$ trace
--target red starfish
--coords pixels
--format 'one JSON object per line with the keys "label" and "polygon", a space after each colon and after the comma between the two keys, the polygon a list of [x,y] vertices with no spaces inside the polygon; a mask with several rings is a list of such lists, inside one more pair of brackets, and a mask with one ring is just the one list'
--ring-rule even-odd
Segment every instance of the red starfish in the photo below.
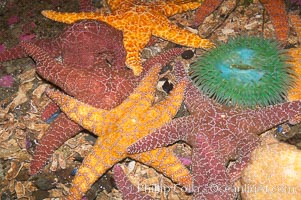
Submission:
{"label": "red starfish", "polygon": [[[46,54],[47,52],[33,44],[27,43],[23,43],[21,44],[25,51],[37,62],[37,73],[45,79],[64,90],[68,94],[73,96],[86,103],[99,108],[110,109],[118,105],[130,94],[140,81],[142,76],[137,77],[129,70],[125,68],[120,68],[116,69],[105,66],[87,70],[74,68],[62,64],[56,61]],[[37,172],[45,163],[54,150],[64,143],[68,139],[77,134],[83,128],[67,118],[65,114],[61,113],[58,117],[51,125],[44,136],[40,141],[35,153],[34,158],[31,164],[30,173],[33,174]],[[183,51],[183,49],[176,48],[165,52],[148,60],[144,65],[145,69],[144,73],[155,63],[160,63],[165,66],[173,57],[180,55]]]}
{"label": "red starfish", "polygon": [[267,11],[267,13],[268,13],[275,30],[276,34],[276,38],[283,44],[285,45],[287,42],[289,31],[288,15],[286,11],[285,1],[283,0],[260,0],[260,1],[263,5]]}
{"label": "red starfish", "polygon": [[[111,54],[115,56],[115,58],[109,60],[113,66],[125,66],[125,59],[126,53],[122,43],[118,42],[122,39],[122,32],[111,28],[109,25],[90,20],[86,20],[67,27],[63,31],[58,37],[50,39],[41,39],[32,41],[33,43],[47,51],[51,56],[56,57],[60,56],[65,59],[63,61],[65,64],[80,68],[91,67],[95,62],[95,58],[107,59],[103,56],[99,54],[106,53]],[[20,45],[18,45],[1,53],[0,54],[0,62],[27,57],[28,55],[23,50]],[[94,11],[96,8],[92,5],[92,1],[88,0],[79,0],[79,11]]]}
{"label": "red starfish", "polygon": [[[57,57],[61,56],[64,64],[77,69],[85,68],[86,69],[91,69],[98,64],[102,66],[109,60],[113,67],[124,67],[126,53],[123,45],[122,36],[122,32],[102,22],[85,20],[66,28],[57,38],[51,39],[44,39],[33,41],[33,43],[45,50],[53,57]],[[0,54],[0,62],[29,56],[18,44],[17,46],[11,49],[7,50]],[[45,110],[42,115],[42,119],[46,120],[60,109],[54,104],[50,104]]]}
{"label": "red starfish", "polygon": [[128,179],[126,175],[123,170],[119,164],[115,164],[113,168],[115,182],[118,188],[121,192],[124,199],[129,200],[137,199],[138,200],[152,200],[154,199],[150,196],[139,191],[139,189],[132,184]]}
{"label": "red starfish", "polygon": [[[128,153],[135,153],[149,150],[168,145],[180,140],[185,141],[192,146],[192,166],[194,199],[207,199],[211,200],[222,199],[232,199],[234,195],[232,186],[235,179],[239,177],[242,170],[247,164],[251,151],[258,145],[260,141],[257,135],[279,124],[292,119],[297,115],[301,113],[301,101],[289,102],[258,109],[254,110],[249,109],[245,110],[240,110],[236,108],[223,107],[204,96],[190,81],[186,90],[185,97],[185,104],[192,115],[179,118],[164,126],[158,130],[142,139],[128,148]],[[181,63],[178,63],[176,67],[177,78],[186,76]],[[231,160],[237,160],[228,167],[224,166]]]}
{"label": "red starfish", "polygon": [[[66,28],[57,38],[51,39],[39,39],[41,40],[31,41],[36,45],[47,51],[52,57],[56,57],[61,56],[63,59],[63,63],[78,68],[87,68],[92,67],[98,59],[108,59],[113,66],[124,66],[126,53],[122,41],[122,32],[115,29],[105,23],[91,20],[84,20]],[[14,59],[26,57],[28,56],[22,49],[20,45],[5,51],[0,54],[0,62],[2,62]],[[110,57],[106,58],[102,54],[105,53],[113,55],[114,59]]]}
{"label": "red starfish", "polygon": [[194,24],[192,24],[196,27],[200,25],[204,21],[206,17],[212,13],[223,1],[224,0],[204,0],[201,5],[197,9],[195,13]]}

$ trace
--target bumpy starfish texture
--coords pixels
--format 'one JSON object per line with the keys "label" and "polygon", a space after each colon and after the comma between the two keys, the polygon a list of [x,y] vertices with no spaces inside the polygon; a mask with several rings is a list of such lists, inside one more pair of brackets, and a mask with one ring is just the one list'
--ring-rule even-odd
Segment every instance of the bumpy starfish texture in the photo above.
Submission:
{"label": "bumpy starfish texture", "polygon": [[91,0],[78,0],[79,8],[81,9],[78,9],[82,12],[90,12],[96,10],[96,9],[93,5]]}
{"label": "bumpy starfish texture", "polygon": [[[58,37],[51,39],[43,39],[32,41],[33,43],[49,53],[53,57],[57,57],[61,56],[64,64],[79,68],[93,68],[96,62],[104,62],[106,58],[114,67],[122,67],[125,63],[126,52],[123,46],[122,36],[122,32],[114,28],[103,22],[90,20],[83,20],[72,25],[64,29],[64,30]],[[2,62],[14,59],[26,57],[29,55],[18,45],[1,53],[0,54],[0,62]]]}
{"label": "bumpy starfish texture", "polygon": [[267,11],[272,23],[275,30],[277,40],[278,40],[283,44],[285,45],[287,42],[289,32],[289,28],[288,17],[286,10],[285,1],[283,0],[260,0],[260,1],[263,5]]}
{"label": "bumpy starfish texture", "polygon": [[185,81],[179,83],[165,100],[153,105],[155,94],[155,86],[158,79],[159,65],[155,65],[145,77],[131,95],[121,104],[112,110],[108,111],[96,108],[80,102],[66,95],[61,94],[57,92],[48,92],[49,95],[71,119],[78,123],[85,128],[99,136],[90,154],[85,158],[76,175],[73,182],[68,199],[80,199],[93,183],[110,168],[115,164],[127,157],[131,158],[153,167],[160,172],[171,178],[174,181],[186,186],[191,184],[191,177],[189,172],[181,163],[173,153],[171,148],[163,148],[139,154],[128,155],[126,149],[129,145],[157,128],[170,121],[177,111],[181,103],[184,93]]}
{"label": "bumpy starfish texture", "polygon": [[121,192],[125,200],[152,200],[154,199],[150,196],[139,191],[138,188],[133,185],[128,179],[125,173],[121,167],[117,163],[113,168],[115,182],[118,188]]}
{"label": "bumpy starfish texture", "polygon": [[[233,191],[228,189],[232,186],[233,181],[239,177],[242,169],[246,166],[250,153],[259,143],[259,139],[257,135],[279,124],[291,119],[295,116],[301,113],[301,101],[285,103],[254,110],[249,109],[245,110],[241,110],[234,108],[224,107],[212,101],[205,96],[190,82],[187,87],[184,101],[191,115],[176,119],[157,130],[153,133],[135,143],[128,148],[128,153],[138,153],[168,145],[180,140],[185,141],[192,146],[192,166],[194,199],[232,199],[233,195]],[[184,77],[185,73],[181,63],[177,63],[176,69],[177,77]],[[225,166],[231,160],[237,160],[226,168]],[[209,190],[212,185],[221,190]]]}
{"label": "bumpy starfish texture", "polygon": [[[64,29],[62,33],[55,38],[42,39],[30,41],[48,52],[51,56],[56,57],[61,56],[65,64],[80,68],[88,68],[95,64],[94,62],[98,59],[104,60],[108,59],[113,66],[124,66],[126,53],[122,43],[122,32],[116,30],[104,23],[90,20],[84,20]],[[22,46],[18,45],[1,53],[0,54],[0,62],[2,62],[19,58],[23,58],[28,56],[21,47]],[[79,0],[79,12],[85,12],[94,11],[95,8],[90,0]],[[109,54],[107,58],[103,53]]]}
{"label": "bumpy starfish texture", "polygon": [[[118,68],[122,69],[125,61],[125,51],[122,40],[122,33],[116,29],[102,22],[88,20],[84,20],[65,29],[59,37],[51,40],[42,40],[34,42],[34,44],[21,44],[12,50],[21,48],[20,52],[25,56],[32,56],[37,63],[37,72],[40,76],[59,87],[69,94],[74,96],[89,103],[94,103],[95,106],[101,106],[105,109],[111,108],[121,103],[132,90],[131,84],[123,83],[118,78],[128,78],[133,77],[122,77],[123,73],[111,79],[117,85],[111,85],[105,81],[111,76],[107,60],[111,61],[113,69]],[[30,173],[34,174],[44,165],[55,149],[75,134],[79,132],[82,128],[62,114],[50,126],[45,136],[37,147],[36,152],[31,167]],[[45,109],[41,117],[46,120],[60,109],[54,103],[50,103]],[[63,65],[53,59],[58,56],[61,56],[63,60]],[[117,92],[119,87],[124,87],[125,91]],[[108,90],[98,90],[94,86],[103,89],[107,88]],[[140,81],[136,79],[136,84]],[[128,93],[125,90],[130,89]]]}
{"label": "bumpy starfish texture", "polygon": [[[94,66],[105,66],[109,60],[112,67],[121,67],[125,65],[126,52],[123,46],[122,37],[122,32],[121,32],[105,23],[91,20],[84,20],[66,28],[58,37],[51,39],[40,39],[32,42],[47,52],[52,57],[61,57],[64,64],[74,68],[83,69],[91,69],[96,67]],[[0,62],[26,57],[28,56],[19,43],[16,47],[7,50],[0,54]],[[41,118],[46,121],[47,120],[51,121],[50,117],[59,110],[53,103],[47,107],[43,113],[42,112]]]}
{"label": "bumpy starfish texture", "polygon": [[135,75],[139,75],[142,70],[140,55],[140,51],[143,49],[150,39],[151,35],[153,35],[168,40],[181,45],[197,48],[208,48],[213,47],[212,43],[187,30],[180,28],[168,21],[168,17],[178,13],[198,8],[201,4],[199,2],[179,3],[173,1],[148,3],[144,3],[133,1],[126,1],[121,3],[121,1],[108,1],[108,3],[112,9],[112,15],[102,15],[98,13],[89,12],[73,13],[63,13],[47,10],[46,10],[41,13],[48,18],[61,22],[67,23],[69,24],[82,19],[93,19],[103,21],[118,29],[123,31],[123,36],[124,46],[127,52],[126,61],[126,65],[133,70]]}
{"label": "bumpy starfish texture", "polygon": [[[22,46],[27,54],[28,54],[37,62],[37,73],[42,77],[60,88],[68,94],[73,96],[84,102],[99,108],[108,109],[114,108],[122,102],[133,90],[138,84],[142,77],[137,77],[132,74],[130,70],[123,68],[110,67],[105,65],[96,65],[94,68],[84,69],[75,68],[71,66],[59,63],[49,56],[47,52],[33,44],[27,43],[23,43]],[[37,173],[45,164],[54,151],[67,140],[77,134],[82,128],[71,120],[67,118],[66,114],[61,113],[50,126],[36,148],[34,157],[31,163],[30,171],[31,175]],[[185,50],[178,48],[167,50],[167,51],[148,60],[144,63],[145,69],[144,74],[153,64],[158,63],[165,65],[175,57],[181,54]],[[51,103],[47,108],[53,112],[55,111],[57,106],[53,107]],[[83,67],[90,67],[88,65]]]}
{"label": "bumpy starfish texture", "polygon": [[[290,62],[290,63],[293,67],[293,68],[297,75],[297,80],[295,86],[289,90],[288,94],[288,98],[290,101],[297,100],[301,99],[301,77],[300,79],[301,73],[301,47],[296,47],[298,48],[292,48],[288,50],[288,51],[292,58]],[[291,22],[292,22],[297,33],[297,35],[300,43],[301,41],[301,19],[299,15],[290,15]]]}
{"label": "bumpy starfish texture", "polygon": [[194,26],[199,26],[204,21],[207,16],[211,14],[214,10],[218,8],[219,6],[223,1],[224,0],[205,0],[205,2],[204,0],[199,8],[198,7],[195,13]]}

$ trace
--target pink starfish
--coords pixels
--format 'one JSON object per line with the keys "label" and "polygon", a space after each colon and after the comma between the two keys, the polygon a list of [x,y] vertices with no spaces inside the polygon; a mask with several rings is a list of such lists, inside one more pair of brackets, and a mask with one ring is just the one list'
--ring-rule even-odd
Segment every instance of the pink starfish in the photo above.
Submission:
{"label": "pink starfish", "polygon": [[[202,94],[190,81],[186,90],[185,97],[185,104],[192,115],[179,118],[164,126],[158,130],[135,143],[128,148],[128,153],[136,153],[145,151],[172,144],[180,140],[185,141],[192,146],[192,162],[193,184],[194,199],[207,199],[211,200],[222,199],[220,200],[232,199],[235,194],[233,190],[233,182],[239,177],[242,170],[247,164],[251,152],[260,142],[259,138],[257,135],[277,125],[292,119],[301,113],[301,102],[299,101],[284,103],[254,110],[249,109],[245,110],[234,108],[225,107],[214,102]],[[177,63],[176,68],[176,74],[178,78],[182,78],[186,76],[181,63]],[[225,167],[230,161],[235,161],[230,165]]]}

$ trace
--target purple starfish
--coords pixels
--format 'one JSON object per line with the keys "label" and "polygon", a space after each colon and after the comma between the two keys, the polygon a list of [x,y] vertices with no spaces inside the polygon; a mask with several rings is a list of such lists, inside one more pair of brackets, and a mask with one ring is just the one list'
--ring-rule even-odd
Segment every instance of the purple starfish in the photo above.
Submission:
{"label": "purple starfish", "polygon": [[128,179],[126,175],[123,170],[119,164],[118,164],[113,167],[113,169],[115,182],[118,188],[121,192],[124,199],[127,200],[152,200],[154,199],[150,196],[139,191],[139,189],[132,184]]}
{"label": "purple starfish", "polygon": [[[134,153],[141,152],[172,144],[180,140],[185,141],[192,146],[192,162],[193,184],[194,199],[207,199],[211,200],[215,199],[232,199],[235,195],[233,188],[233,182],[239,177],[242,170],[246,166],[250,156],[250,152],[260,143],[259,137],[257,135],[277,125],[292,119],[301,113],[301,102],[299,101],[284,103],[254,110],[249,109],[245,110],[234,108],[225,107],[214,102],[205,96],[189,80],[185,95],[185,103],[191,115],[179,118],[174,120],[153,133],[140,140],[128,148],[128,153]],[[178,78],[182,78],[186,76],[182,65],[179,61],[176,65],[175,71]],[[229,166],[225,167],[230,161],[234,161]]]}

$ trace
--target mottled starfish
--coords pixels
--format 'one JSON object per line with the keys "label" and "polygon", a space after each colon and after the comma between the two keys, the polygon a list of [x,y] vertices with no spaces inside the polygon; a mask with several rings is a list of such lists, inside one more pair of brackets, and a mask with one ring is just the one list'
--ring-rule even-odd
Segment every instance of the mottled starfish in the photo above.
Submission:
{"label": "mottled starfish", "polygon": [[[114,68],[120,68],[125,65],[125,59],[126,53],[122,41],[122,32],[102,22],[89,20],[84,20],[66,28],[59,36],[53,39],[40,39],[32,42],[47,52],[52,58],[61,57],[63,63],[67,66],[77,69],[82,69],[93,70],[97,69],[97,66],[106,66],[108,61]],[[20,44],[15,47],[5,51],[0,54],[0,62],[20,58],[27,57],[28,55],[22,48]],[[50,104],[45,110],[42,115],[42,120],[46,120],[59,109],[55,104]]]}
{"label": "mottled starfish", "polygon": [[[233,181],[239,177],[242,169],[246,166],[249,159],[249,154],[260,142],[257,135],[279,124],[291,119],[295,116],[301,113],[301,101],[283,103],[254,110],[249,109],[245,110],[240,110],[236,108],[225,107],[214,102],[202,94],[190,80],[186,90],[184,102],[191,114],[174,120],[127,148],[129,153],[138,153],[175,143],[177,141],[181,140],[185,141],[192,146],[192,166],[194,199],[207,199],[211,200],[216,199],[232,199],[234,194],[232,188]],[[186,75],[183,69],[183,65],[179,62],[176,66],[176,71],[177,77],[185,77]],[[226,168],[225,166],[231,160],[237,160]]]}
{"label": "mottled starfish", "polygon": [[121,104],[115,108],[108,111],[90,106],[61,93],[57,92],[48,92],[49,95],[71,119],[78,123],[85,128],[99,136],[91,152],[85,158],[74,179],[67,199],[80,199],[95,181],[117,162],[129,157],[152,167],[169,177],[174,181],[186,186],[191,184],[191,177],[189,171],[182,165],[180,160],[174,155],[171,148],[162,148],[142,153],[130,155],[126,153],[126,148],[132,143],[168,122],[174,117],[182,101],[184,90],[186,83],[185,81],[179,83],[171,92],[167,99],[153,105],[155,94],[155,86],[158,79],[158,73],[160,69],[160,65],[156,64],[143,79],[131,95]]}
{"label": "mottled starfish", "polygon": [[154,199],[150,196],[141,192],[141,191],[130,182],[120,165],[116,164],[113,168],[115,182],[119,190],[122,193],[123,199],[128,200],[152,200]]}
{"label": "mottled starfish", "polygon": [[[31,41],[36,45],[47,51],[52,57],[62,57],[64,64],[79,68],[91,68],[97,62],[101,62],[96,59],[107,59],[112,66],[121,67],[125,65],[125,59],[126,53],[122,41],[122,32],[115,29],[105,23],[99,21],[85,20],[66,27],[58,36],[54,38],[40,39]],[[21,46],[19,45],[0,53],[0,62],[2,62],[19,58],[23,58],[28,56]],[[92,4],[92,1],[86,0],[79,0],[79,11],[91,11],[95,9]],[[106,57],[103,53],[109,54]]]}
{"label": "mottled starfish", "polygon": [[275,30],[277,40],[281,42],[284,46],[287,42],[287,41],[289,33],[289,28],[288,15],[286,11],[285,0],[260,0],[260,1],[266,10],[270,18],[272,23]]}
{"label": "mottled starfish", "polygon": [[112,13],[111,15],[103,15],[98,13],[92,12],[68,13],[62,13],[48,10],[42,11],[43,15],[53,20],[70,24],[82,19],[91,19],[103,21],[122,31],[124,36],[123,41],[127,53],[126,58],[126,65],[133,70],[135,75],[139,75],[142,71],[140,52],[146,45],[152,35],[168,40],[181,45],[197,48],[208,48],[213,47],[212,43],[187,30],[179,28],[168,20],[169,16],[198,8],[201,4],[199,2],[181,1],[157,1],[150,3],[145,3],[134,0],[118,1],[109,0],[107,4],[111,7]]}
{"label": "mottled starfish", "polygon": [[[301,77],[300,79],[301,71],[301,47],[296,47],[298,48],[292,48],[288,50],[288,52],[291,57],[290,63],[293,67],[293,68],[297,75],[297,79],[296,84],[288,93],[288,99],[291,101],[296,100],[300,100],[301,98]],[[301,19],[299,15],[290,15],[291,22],[292,22],[297,33],[297,35],[300,43],[301,41]]]}
{"label": "mottled starfish", "polygon": [[194,24],[192,24],[196,27],[203,23],[203,22],[207,16],[211,14],[214,10],[216,10],[223,1],[224,0],[204,0],[200,6],[196,11],[195,13]]}
{"label": "mottled starfish", "polygon": [[[142,77],[135,77],[130,70],[123,68],[110,67],[106,65],[95,66],[94,68],[84,69],[75,68],[68,65],[62,64],[48,56],[47,52],[33,44],[23,43],[22,46],[25,50],[37,63],[37,73],[42,77],[60,88],[68,94],[73,96],[86,103],[99,108],[108,109],[114,108],[122,102],[133,90],[138,84]],[[30,174],[36,174],[45,164],[54,151],[70,138],[72,137],[83,129],[78,124],[67,118],[67,116],[62,112],[51,124],[49,128],[37,146],[35,152],[30,169]],[[181,54],[185,50],[178,48],[167,50],[167,51],[148,60],[143,64],[145,67],[143,74],[155,63],[159,63],[165,65],[175,57]],[[47,108],[50,109],[53,104]]]}
{"label": "mottled starfish", "polygon": [[[55,58],[61,57],[63,64],[80,69],[90,69],[96,66],[103,66],[108,64],[108,62],[114,67],[121,67],[125,65],[125,61],[126,53],[122,41],[122,32],[115,29],[105,23],[100,23],[99,21],[85,20],[63,29],[63,32],[54,38],[41,39],[30,41],[49,53],[48,54]],[[19,43],[19,45],[0,53],[0,62],[26,57],[28,56]],[[53,115],[57,113],[60,109],[54,103],[50,103],[45,109],[41,116],[41,118],[49,123],[53,120]],[[92,4],[92,1],[86,0],[79,0],[79,11],[91,11],[96,10]]]}

